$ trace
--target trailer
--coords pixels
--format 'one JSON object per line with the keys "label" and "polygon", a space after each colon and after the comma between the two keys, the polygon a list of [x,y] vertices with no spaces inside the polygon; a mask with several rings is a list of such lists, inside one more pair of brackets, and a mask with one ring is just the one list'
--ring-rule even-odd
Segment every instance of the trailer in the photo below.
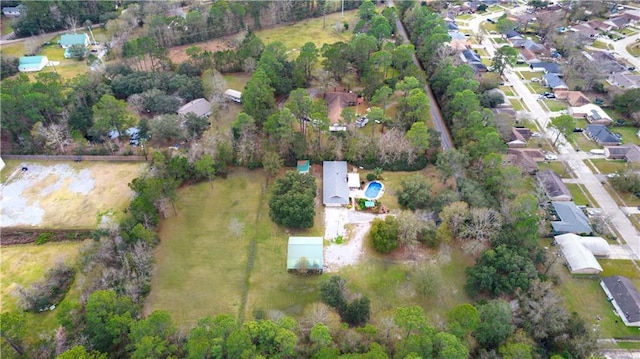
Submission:
{"label": "trailer", "polygon": [[237,103],[241,103],[242,92],[231,89],[227,89],[224,93],[224,97],[229,100],[233,101]]}

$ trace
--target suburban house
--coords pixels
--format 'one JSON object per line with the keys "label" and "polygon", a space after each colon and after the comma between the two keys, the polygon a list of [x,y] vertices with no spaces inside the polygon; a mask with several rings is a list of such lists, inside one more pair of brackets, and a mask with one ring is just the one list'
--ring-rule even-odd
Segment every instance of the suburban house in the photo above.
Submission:
{"label": "suburban house", "polygon": [[582,24],[574,26],[571,27],[571,31],[578,33],[581,37],[588,39],[593,39],[597,36],[599,35],[599,31],[595,30],[588,25],[586,24]]}
{"label": "suburban house", "polygon": [[597,143],[602,146],[618,146],[620,143],[620,139],[611,132],[605,125],[599,124],[587,124],[585,133],[586,132],[587,136]]}
{"label": "suburban house", "polygon": [[610,253],[610,247],[606,240],[600,237],[585,237],[570,233],[559,235],[554,237],[555,241],[561,248],[563,256],[566,260],[569,271],[573,274],[598,274],[603,270],[595,257],[608,257]]}
{"label": "suburban house", "polygon": [[612,29],[622,29],[627,26],[631,23],[630,19],[625,16],[620,16],[609,19],[603,23],[612,27],[610,28]]}
{"label": "suburban house", "polygon": [[532,133],[530,129],[522,127],[513,127],[511,133],[509,141],[506,145],[510,148],[522,148],[527,146],[527,143],[530,138]]}
{"label": "suburban house", "polygon": [[549,199],[552,201],[571,201],[572,197],[571,193],[558,174],[554,171],[550,169],[546,169],[537,173],[536,176],[538,182],[540,186],[544,191]]}
{"label": "suburban house", "polygon": [[525,48],[526,49],[521,49],[519,54],[518,56],[519,60],[520,60],[528,64],[541,62],[541,60],[539,60],[537,56],[534,52],[530,50]]}
{"label": "suburban house", "polygon": [[554,219],[551,223],[554,235],[567,233],[584,234],[590,235],[593,231],[590,225],[587,217],[582,210],[577,207],[573,201],[552,201],[551,203]]}
{"label": "suburban house", "polygon": [[516,48],[526,49],[531,51],[535,53],[541,53],[545,51],[546,51],[546,49],[544,45],[540,44],[528,39],[522,39],[520,40],[513,40],[512,43],[513,47]]}
{"label": "suburban house", "polygon": [[19,63],[18,70],[21,72],[34,72],[41,71],[45,67],[46,67],[49,62],[48,58],[45,56],[24,56],[19,58]]}
{"label": "suburban house", "polygon": [[322,273],[324,264],[323,259],[323,237],[289,237],[288,243],[287,260],[287,271],[297,271]]}
{"label": "suburban house", "polygon": [[563,76],[563,73],[561,68],[558,64],[550,62],[537,62],[539,63],[534,63],[529,65],[530,69],[533,71],[541,71],[545,73],[543,74],[555,74],[559,76]]}
{"label": "suburban house", "polygon": [[612,73],[607,80],[611,85],[619,87],[619,88],[628,89],[640,88],[640,75],[635,75],[628,73]]}
{"label": "suburban house", "polygon": [[89,37],[85,32],[81,34],[65,34],[61,35],[61,39],[58,43],[64,50],[65,48],[64,55],[65,58],[71,58],[72,56],[70,52],[68,51],[72,46],[77,45],[83,46],[87,49],[91,43]]}
{"label": "suburban house", "polygon": [[588,25],[595,30],[604,31],[610,31],[613,27],[613,25],[604,22],[598,19],[593,19],[595,20],[588,21],[587,24]]}
{"label": "suburban house", "polygon": [[604,154],[606,159],[616,160],[617,159],[622,159],[628,162],[633,162],[637,163],[640,162],[640,146],[633,144],[629,143],[624,145],[616,146],[608,146],[604,147]]}
{"label": "suburban house", "polygon": [[467,36],[464,34],[456,30],[452,31],[448,31],[448,35],[450,36],[451,40],[466,40]]}
{"label": "suburban house", "polygon": [[459,29],[458,25],[454,22],[447,22],[446,24],[448,32],[449,31],[455,31],[459,30]]}
{"label": "suburban house", "polygon": [[239,91],[231,89],[227,89],[223,94],[225,98],[232,101],[237,103],[241,103],[241,101],[242,93]]}
{"label": "suburban house", "polygon": [[561,100],[566,100],[571,107],[578,107],[589,104],[591,103],[590,99],[580,91],[556,91],[554,92],[556,99]]}
{"label": "suburban house", "polygon": [[298,160],[296,169],[298,173],[303,174],[308,174],[310,169],[310,161],[308,160]]}
{"label": "suburban house", "polygon": [[553,90],[565,90],[569,88],[566,84],[557,74],[553,73],[547,73],[543,75],[543,80],[544,84]]}
{"label": "suburban house", "polygon": [[607,300],[611,302],[619,316],[627,326],[640,326],[640,295],[634,285],[628,278],[621,276],[613,276],[602,278],[600,284],[607,296]]}
{"label": "suburban house", "polygon": [[192,113],[198,116],[203,117],[207,117],[211,115],[211,103],[203,98],[199,98],[187,103],[179,108],[177,112],[179,116],[183,117],[187,115],[188,113]]}
{"label": "suburban house", "polygon": [[538,170],[538,162],[544,161],[544,155],[539,149],[529,148],[507,148],[507,154],[503,161],[503,165],[510,165],[518,167],[522,170],[523,173],[531,174],[535,174]]}
{"label": "suburban house", "polygon": [[464,50],[469,48],[470,44],[466,37],[464,40],[451,40],[447,45],[457,51],[464,51]]}
{"label": "suburban house", "polygon": [[323,204],[326,206],[341,206],[349,204],[349,191],[347,171],[347,161],[323,161]]}
{"label": "suburban house", "polygon": [[21,15],[21,11],[23,8],[22,4],[15,7],[3,7],[2,10],[3,15],[9,18],[13,18],[18,17]]}
{"label": "suburban house", "polygon": [[569,107],[569,113],[575,118],[585,118],[589,123],[594,124],[609,125],[613,123],[612,119],[609,116],[600,106],[590,103],[588,104],[576,107]]}
{"label": "suburban house", "polygon": [[523,38],[523,36],[521,34],[514,30],[511,30],[504,34],[504,36],[508,41],[512,42],[515,40],[522,40]]}
{"label": "suburban house", "polygon": [[481,63],[481,57],[475,52],[469,49],[464,49],[466,50],[462,51],[461,56],[462,60],[467,63]]}
{"label": "suburban house", "polygon": [[617,61],[615,57],[609,52],[603,51],[596,51],[589,53],[583,52],[584,56],[591,61],[598,63],[601,68],[605,73],[610,74],[623,72],[627,72],[627,67],[621,63]]}

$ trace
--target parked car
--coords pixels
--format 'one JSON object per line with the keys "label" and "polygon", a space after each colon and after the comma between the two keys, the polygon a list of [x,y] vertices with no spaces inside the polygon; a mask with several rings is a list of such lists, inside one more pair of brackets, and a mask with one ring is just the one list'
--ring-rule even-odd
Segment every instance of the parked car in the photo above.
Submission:
{"label": "parked car", "polygon": [[576,133],[580,133],[584,131],[584,129],[583,128],[579,128],[577,127],[573,129],[573,132]]}
{"label": "parked car", "polygon": [[537,132],[533,132],[531,135],[531,137],[542,137],[542,136],[541,134]]}
{"label": "parked car", "polygon": [[629,71],[633,71],[636,70],[636,67],[632,66],[630,66],[626,69]]}
{"label": "parked car", "polygon": [[625,125],[625,121],[622,119],[617,119],[615,123],[616,126],[623,126]]}
{"label": "parked car", "polygon": [[361,119],[356,120],[356,124],[358,128],[361,128],[365,126],[369,121],[366,115],[360,118]]}
{"label": "parked car", "polygon": [[540,82],[540,79],[536,77],[534,77],[530,79],[532,80],[530,81],[535,82]]}
{"label": "parked car", "polygon": [[487,22],[494,24],[496,23],[496,21],[490,18],[486,20],[488,21]]}
{"label": "parked car", "polygon": [[545,156],[545,160],[557,160],[558,158],[558,156],[554,154],[546,154]]}

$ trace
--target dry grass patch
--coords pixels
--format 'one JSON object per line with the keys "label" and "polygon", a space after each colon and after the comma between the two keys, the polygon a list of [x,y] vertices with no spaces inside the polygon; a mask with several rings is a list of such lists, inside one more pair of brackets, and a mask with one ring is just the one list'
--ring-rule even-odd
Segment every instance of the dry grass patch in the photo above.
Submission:
{"label": "dry grass patch", "polygon": [[[99,214],[122,211],[129,204],[132,192],[127,185],[140,174],[144,165],[139,163],[84,162],[22,162],[14,169],[13,174],[3,185],[3,199],[2,226],[7,227],[21,227],[25,226],[41,228],[95,228]],[[28,167],[28,171],[19,171],[22,166]]]}

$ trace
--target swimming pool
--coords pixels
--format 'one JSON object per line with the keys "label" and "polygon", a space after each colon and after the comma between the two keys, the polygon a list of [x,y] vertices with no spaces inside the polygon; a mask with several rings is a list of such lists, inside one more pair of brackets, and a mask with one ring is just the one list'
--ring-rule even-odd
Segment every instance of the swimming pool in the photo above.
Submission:
{"label": "swimming pool", "polygon": [[374,200],[372,199],[377,199],[381,196],[384,191],[384,187],[382,183],[377,181],[371,181],[367,186],[365,190],[364,195],[367,199]]}

